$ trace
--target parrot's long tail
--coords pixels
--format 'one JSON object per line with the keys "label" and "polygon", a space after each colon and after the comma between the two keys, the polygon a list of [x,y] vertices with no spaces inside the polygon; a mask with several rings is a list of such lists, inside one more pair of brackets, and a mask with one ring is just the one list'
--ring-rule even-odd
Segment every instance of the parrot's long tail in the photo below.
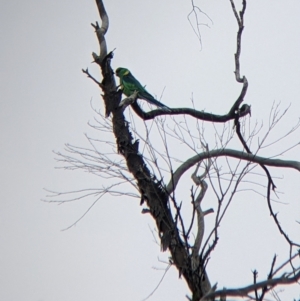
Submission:
{"label": "parrot's long tail", "polygon": [[163,104],[155,99],[151,99],[151,101],[148,100],[148,102],[153,104],[162,109],[167,111],[171,111],[171,109],[167,106]]}
{"label": "parrot's long tail", "polygon": [[155,105],[160,108],[166,111],[169,111],[170,113],[171,109],[169,107],[163,104],[150,95],[151,97],[146,96],[142,95],[138,95],[141,96],[139,97],[145,100],[151,104]]}

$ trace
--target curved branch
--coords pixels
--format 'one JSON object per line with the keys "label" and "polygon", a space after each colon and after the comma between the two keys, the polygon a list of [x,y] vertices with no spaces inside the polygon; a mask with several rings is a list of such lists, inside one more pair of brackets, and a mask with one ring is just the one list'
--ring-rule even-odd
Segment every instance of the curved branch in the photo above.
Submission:
{"label": "curved branch", "polygon": [[[247,89],[247,85],[243,87],[241,94],[232,107],[228,113],[224,115],[218,115],[197,110],[189,108],[170,108],[170,111],[163,110],[159,109],[153,110],[149,112],[145,112],[141,109],[137,103],[132,104],[133,109],[138,116],[144,120],[149,120],[153,119],[158,116],[165,115],[188,115],[195,118],[205,121],[220,123],[224,123],[231,120],[234,120],[236,117],[237,104],[240,103],[240,99],[244,97]],[[243,111],[239,112],[239,117],[243,117],[250,113],[247,109]]]}
{"label": "curved branch", "polygon": [[242,34],[244,27],[244,15],[246,8],[246,0],[243,0],[243,5],[242,9],[238,14],[235,7],[233,0],[230,0],[231,6],[238,24],[237,41],[237,46],[235,56],[234,54],[235,60],[235,69],[234,74],[235,72],[236,81],[240,83],[243,83],[243,87],[241,93],[239,97],[233,106],[231,110],[235,111],[238,110],[238,109],[240,105],[243,101],[247,91],[248,86],[248,82],[245,76],[244,75],[241,79],[240,72],[240,58],[241,50]]}
{"label": "curved branch", "polygon": [[172,193],[176,187],[181,177],[189,168],[193,166],[197,163],[203,160],[214,157],[219,157],[226,156],[259,164],[270,166],[288,168],[292,168],[300,171],[300,162],[290,160],[272,159],[254,155],[231,149],[215,149],[217,150],[212,150],[208,152],[204,152],[196,155],[185,161],[182,165],[178,167],[174,174],[173,173],[172,179],[167,186],[168,193]]}
{"label": "curved branch", "polygon": [[[235,121],[236,131],[237,135],[248,154],[252,154],[252,153],[247,145],[245,140],[244,139],[241,133],[240,126],[239,118],[238,117]],[[272,189],[273,191],[276,187],[276,186],[271,176],[269,171],[264,165],[264,164],[259,163],[262,168],[265,172],[267,176],[269,182],[271,183]]]}
{"label": "curved branch", "polygon": [[[237,111],[241,103],[242,103],[247,92],[248,86],[248,82],[245,76],[243,78],[243,87],[239,96],[232,107],[227,115],[232,116],[236,116],[235,114]],[[244,104],[244,109],[239,110],[238,115],[238,117],[242,117],[248,114],[251,114],[251,109],[250,111],[251,106]]]}

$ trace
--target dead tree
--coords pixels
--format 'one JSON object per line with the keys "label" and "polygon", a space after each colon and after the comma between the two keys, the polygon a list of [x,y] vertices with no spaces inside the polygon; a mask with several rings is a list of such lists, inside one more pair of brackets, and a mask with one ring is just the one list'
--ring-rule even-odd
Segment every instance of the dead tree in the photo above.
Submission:
{"label": "dead tree", "polygon": [[[99,113],[100,119],[94,128],[114,135],[117,152],[122,159],[118,162],[96,149],[92,139],[88,138],[92,146],[90,151],[67,144],[67,149],[72,155],[58,153],[60,160],[69,163],[71,169],[80,168],[115,179],[115,183],[101,190],[100,194],[121,194],[126,192],[115,189],[121,183],[126,183],[132,186],[138,193],[127,192],[129,196],[138,197],[143,208],[142,213],[151,215],[155,221],[162,251],[170,251],[170,264],[176,266],[180,277],[184,278],[191,292],[189,299],[194,301],[215,300],[223,300],[231,296],[247,297],[256,300],[264,300],[265,295],[276,286],[297,282],[300,278],[300,266],[293,264],[299,255],[296,249],[300,247],[299,243],[293,241],[282,227],[272,207],[272,196],[276,187],[268,167],[290,168],[300,172],[300,162],[267,158],[258,154],[263,142],[253,152],[250,147],[252,140],[260,130],[256,128],[246,135],[244,119],[250,117],[251,105],[243,103],[249,86],[246,76],[241,75],[240,61],[242,37],[246,7],[246,0],[242,1],[242,11],[237,11],[233,0],[229,0],[238,26],[235,59],[235,78],[237,83],[241,85],[241,91],[225,115],[217,115],[191,108],[173,108],[169,111],[157,109],[146,112],[137,103],[137,92],[122,100],[122,91],[116,83],[114,71],[111,66],[114,52],[108,52],[105,37],[108,27],[108,15],[101,0],[96,1],[102,23],[93,24],[100,46],[99,54],[93,53],[94,62],[99,66],[103,78],[99,82],[87,69],[82,71],[97,84],[101,90],[106,112],[105,117]],[[264,281],[257,282],[256,272],[253,273],[254,282],[248,286],[235,289],[224,289],[218,290],[216,285],[211,285],[206,269],[211,252],[217,247],[219,237],[218,229],[229,205],[245,177],[253,172],[254,168],[261,170],[267,181],[265,192],[270,212],[279,231],[285,238],[290,247],[290,256],[286,261],[277,265],[275,255],[272,262],[269,275]],[[176,198],[176,189],[183,177],[190,168],[194,169],[191,175],[194,186],[190,191],[191,201],[191,219],[187,221],[181,211],[182,205]],[[207,240],[203,240],[205,228],[205,216],[213,212],[211,208],[204,211],[200,204],[205,197],[208,185],[214,190],[218,203],[214,228],[206,230],[209,234]],[[174,159],[168,146],[168,139],[175,139],[195,152],[193,156]],[[203,128],[207,124],[222,124],[224,129],[216,134],[216,144],[212,147],[206,142]],[[163,153],[149,137],[147,120],[153,120],[163,145]],[[141,120],[144,128],[145,135],[127,119],[125,113],[131,107],[135,115],[130,117]],[[278,108],[274,106],[272,114],[273,118],[268,134],[285,113],[278,116]],[[232,137],[238,137],[241,146],[235,149],[229,148]],[[197,122],[196,135],[191,131],[188,119]],[[219,164],[222,159],[227,165],[229,171],[222,171]],[[165,123],[166,118],[173,122],[172,128]],[[158,157],[165,163],[164,173]],[[281,273],[286,266],[290,266],[289,272]],[[297,124],[287,135],[296,130],[300,124]],[[196,232],[195,238],[191,234],[192,230]],[[73,155],[79,155],[80,159],[76,159]],[[82,158],[92,162],[87,164]],[[91,190],[88,195],[95,193]],[[235,125],[228,125],[230,121]],[[201,168],[201,175],[197,174]],[[97,142],[101,144],[100,137]],[[167,174],[168,180],[164,182]]]}

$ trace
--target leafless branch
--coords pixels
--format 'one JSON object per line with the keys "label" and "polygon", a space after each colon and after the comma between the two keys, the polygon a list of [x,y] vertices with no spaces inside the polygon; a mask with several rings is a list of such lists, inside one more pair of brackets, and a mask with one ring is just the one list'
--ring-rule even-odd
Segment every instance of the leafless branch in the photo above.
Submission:
{"label": "leafless branch", "polygon": [[208,152],[204,152],[190,158],[185,161],[182,165],[178,167],[173,176],[173,181],[169,182],[167,186],[167,190],[169,193],[174,190],[179,181],[181,177],[188,169],[196,164],[201,161],[209,158],[220,157],[226,156],[234,158],[248,161],[248,162],[261,164],[269,166],[289,168],[295,169],[300,171],[300,162],[296,161],[285,160],[275,159],[270,159],[254,155],[231,149],[220,149],[216,150],[211,150]]}
{"label": "leafless branch", "polygon": [[100,88],[102,84],[98,81],[89,73],[88,68],[84,69],[82,69],[82,72],[86,74],[88,78],[91,78]]}
{"label": "leafless branch", "polygon": [[[197,6],[195,5],[193,0],[191,0],[192,5],[192,9],[190,13],[189,13],[187,17],[190,24],[192,28],[200,43],[201,48],[202,50],[202,43],[201,39],[200,26],[205,26],[209,27],[210,26],[206,23],[203,23],[199,21],[198,13],[202,14],[209,19],[209,20],[213,25],[213,22],[210,17]],[[196,26],[193,26],[193,24],[191,20],[191,16],[193,15],[195,19]]]}
{"label": "leafless branch", "polygon": [[146,298],[142,299],[142,301],[146,301],[147,300],[154,294],[157,289],[158,289],[167,273],[172,265],[170,264],[169,263],[163,274],[159,282],[155,288],[153,290]]}
{"label": "leafless branch", "polygon": [[105,38],[105,35],[108,29],[109,25],[109,19],[107,14],[102,0],[96,0],[96,2],[101,20],[102,20],[101,27],[99,25],[97,21],[96,24],[91,24],[94,28],[97,35],[100,47],[100,56],[95,53],[93,53],[93,57],[95,61],[99,64],[102,63],[103,59],[107,56],[107,46]]}
{"label": "leafless branch", "polygon": [[[294,276],[288,277],[284,274],[280,277],[267,280],[253,284],[248,286],[235,289],[227,289],[226,288],[225,293],[227,297],[231,296],[240,297],[249,297],[249,294],[253,292],[258,289],[260,289],[264,287],[269,287],[273,288],[278,285],[281,284],[281,285],[285,285],[297,282],[300,278],[300,271],[298,271],[298,273]],[[223,295],[224,295],[224,290],[215,290],[217,291],[213,292],[207,294],[200,299],[200,301],[211,300],[209,299],[219,297]]]}

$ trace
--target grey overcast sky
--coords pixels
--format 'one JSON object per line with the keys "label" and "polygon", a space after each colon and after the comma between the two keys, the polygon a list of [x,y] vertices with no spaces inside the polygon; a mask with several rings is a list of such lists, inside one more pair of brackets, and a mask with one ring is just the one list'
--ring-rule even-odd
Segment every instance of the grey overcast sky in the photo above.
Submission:
{"label": "grey overcast sky", "polygon": [[[0,1],[1,58],[1,135],[0,272],[0,301],[46,301],[143,300],[152,292],[162,277],[165,265],[157,259],[168,260],[168,253],[162,255],[152,236],[153,222],[148,216],[142,215],[138,199],[105,197],[98,202],[84,219],[67,231],[60,231],[76,221],[91,204],[90,200],[70,203],[59,206],[42,202],[47,193],[43,188],[58,191],[68,191],[101,187],[102,180],[92,175],[78,171],[71,172],[56,169],[53,150],[62,152],[65,142],[80,146],[88,145],[84,134],[97,135],[87,124],[95,115],[90,106],[90,100],[104,112],[99,90],[80,70],[87,67],[98,78],[99,70],[92,63],[91,51],[98,52],[98,44],[90,23],[100,19],[94,1],[70,1],[17,1]],[[171,107],[189,107],[193,98],[197,109],[222,115],[228,111],[242,87],[235,82],[233,57],[237,27],[228,0],[194,1],[213,21],[200,14],[201,22],[210,26],[200,25],[202,49],[187,19],[191,6],[191,1],[130,0],[126,1],[109,0],[104,2],[110,18],[110,27],[106,37],[109,50],[116,49],[112,67],[128,67],[154,95],[163,95],[162,102]],[[278,133],[286,133],[297,121],[300,114],[299,96],[300,92],[300,2],[295,0],[267,0],[263,1],[249,1],[246,12],[241,61],[241,71],[250,80],[246,102],[252,106],[251,122],[259,121],[268,126],[271,104],[281,102],[281,112],[291,104],[290,109],[278,129]],[[253,193],[244,199],[238,199],[232,206],[221,231],[221,240],[209,263],[209,273],[212,283],[218,282],[219,287],[237,287],[251,283],[253,270],[258,269],[260,279],[265,279],[275,252],[280,263],[288,256],[288,248],[269,216],[265,199]],[[294,239],[299,241],[300,227],[294,220],[300,220],[300,177],[296,171],[272,170],[280,179],[276,180],[283,204],[275,204],[283,225]],[[183,300],[189,292],[183,280],[179,280],[177,270],[171,268],[159,288],[149,300]],[[300,285],[284,287],[280,295],[283,301],[300,297]],[[283,155],[283,159],[300,160],[299,147]],[[281,148],[296,143],[300,132],[286,141],[278,143]],[[263,154],[271,156],[279,153],[269,154],[267,149]]]}

